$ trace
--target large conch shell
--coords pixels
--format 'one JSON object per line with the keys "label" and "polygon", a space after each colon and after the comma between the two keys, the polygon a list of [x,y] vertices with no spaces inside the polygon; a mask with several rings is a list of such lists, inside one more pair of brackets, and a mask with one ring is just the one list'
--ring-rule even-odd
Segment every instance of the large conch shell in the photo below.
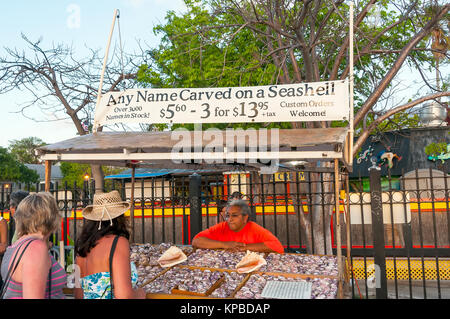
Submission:
{"label": "large conch shell", "polygon": [[258,269],[264,265],[267,264],[266,260],[260,255],[258,253],[247,250],[246,254],[236,266],[237,272],[240,273],[248,273],[250,272]]}
{"label": "large conch shell", "polygon": [[161,267],[169,267],[178,264],[187,260],[187,256],[185,255],[181,249],[175,246],[171,246],[168,250],[166,250],[158,260],[158,264],[159,263]]}

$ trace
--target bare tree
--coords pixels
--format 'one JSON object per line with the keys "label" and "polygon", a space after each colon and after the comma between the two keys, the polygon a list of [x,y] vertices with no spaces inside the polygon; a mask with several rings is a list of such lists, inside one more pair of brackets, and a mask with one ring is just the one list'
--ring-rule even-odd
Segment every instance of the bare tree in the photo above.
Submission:
{"label": "bare tree", "polygon": [[[5,48],[7,57],[0,57],[0,93],[4,93],[18,89],[28,91],[32,99],[17,110],[26,117],[38,121],[48,121],[63,120],[70,118],[76,129],[77,134],[82,135],[88,134],[92,126],[93,119],[103,61],[103,57],[99,57],[99,50],[90,49],[87,58],[80,58],[76,56],[73,48],[60,44],[54,45],[49,49],[45,49],[41,39],[35,42],[30,40],[22,34],[23,39],[28,47],[28,51],[9,48]],[[136,72],[139,63],[142,63],[141,56],[128,54],[124,56],[121,52],[114,50],[105,72],[102,93],[127,89],[136,86]],[[91,165],[92,175],[96,183],[96,191],[103,191],[103,173],[100,165]],[[36,119],[30,116],[28,111],[34,110],[38,108],[51,116],[43,119]]]}

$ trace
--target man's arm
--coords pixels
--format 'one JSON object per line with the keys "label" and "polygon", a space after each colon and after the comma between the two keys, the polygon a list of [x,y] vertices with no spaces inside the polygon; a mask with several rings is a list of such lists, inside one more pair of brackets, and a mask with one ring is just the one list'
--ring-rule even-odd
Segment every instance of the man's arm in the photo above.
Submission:
{"label": "man's arm", "polygon": [[210,239],[206,237],[202,236],[200,236],[193,239],[192,244],[193,247],[207,249],[238,249],[236,248],[241,247],[245,244],[241,243],[232,241],[221,241]]}
{"label": "man's arm", "polygon": [[256,252],[266,252],[270,253],[273,252],[277,252],[264,244],[263,242],[259,242],[261,243],[244,244],[244,246],[241,246],[236,250],[240,251],[244,251],[248,250]]}

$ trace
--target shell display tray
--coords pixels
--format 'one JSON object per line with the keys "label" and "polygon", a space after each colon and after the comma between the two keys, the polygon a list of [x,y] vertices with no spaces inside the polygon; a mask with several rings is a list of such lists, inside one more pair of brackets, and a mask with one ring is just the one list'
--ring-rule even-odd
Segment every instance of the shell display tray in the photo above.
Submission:
{"label": "shell display tray", "polygon": [[165,299],[184,298],[188,299],[195,298],[231,298],[249,275],[247,274],[239,274],[234,271],[223,269],[219,269],[202,267],[180,266],[174,266],[143,287],[147,294],[147,299]]}
{"label": "shell display tray", "polygon": [[265,256],[267,264],[261,267],[258,271],[267,272],[290,273],[323,276],[329,276],[338,277],[338,272],[337,257],[332,255],[322,255],[300,254],[293,254],[285,253],[287,254],[270,253]]}
{"label": "shell display tray", "polygon": [[[312,282],[312,298],[335,298],[338,278],[337,265],[337,257],[330,255],[315,255],[288,253],[284,254],[270,253],[262,254],[268,263],[257,271],[246,274],[238,274],[235,269],[235,265],[240,261],[245,254],[244,252],[231,253],[222,249],[211,250],[207,249],[196,249],[191,246],[178,246],[184,251],[188,258],[185,262],[168,268],[163,268],[158,265],[151,265],[150,259],[157,260],[172,244],[161,244],[157,245],[143,244],[133,246],[134,257],[138,264],[139,281],[138,286],[143,288],[147,293],[147,298],[161,298],[165,299],[180,298],[184,299],[201,298],[261,298],[262,286],[263,279],[254,282],[254,275],[285,280],[304,280]],[[252,277],[252,281],[248,282]]]}
{"label": "shell display tray", "polygon": [[[207,291],[203,292],[190,291],[186,289],[185,290],[184,287],[188,286],[188,283],[184,282],[179,285],[176,286],[172,289],[171,294],[185,295],[202,296],[208,296],[223,283],[225,279],[225,275],[221,274],[219,278],[216,282],[212,284],[210,288]],[[184,288],[183,289],[180,288],[182,287]]]}
{"label": "shell display tray", "polygon": [[236,299],[264,299],[262,295],[264,288],[269,281],[288,281],[307,282],[311,283],[311,299],[335,299],[338,291],[338,279],[325,276],[305,275],[291,274],[269,273],[259,272],[251,274],[251,275],[241,287],[233,296]]}

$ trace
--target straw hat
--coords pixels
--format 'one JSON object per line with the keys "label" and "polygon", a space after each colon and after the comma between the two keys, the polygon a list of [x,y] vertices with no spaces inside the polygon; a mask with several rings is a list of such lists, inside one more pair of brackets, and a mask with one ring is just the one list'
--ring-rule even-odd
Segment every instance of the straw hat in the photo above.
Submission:
{"label": "straw hat", "polygon": [[83,217],[88,220],[99,221],[110,220],[112,226],[112,219],[113,219],[125,213],[130,207],[130,203],[123,201],[122,200],[117,190],[106,193],[94,194],[93,204],[85,207],[82,211]]}

